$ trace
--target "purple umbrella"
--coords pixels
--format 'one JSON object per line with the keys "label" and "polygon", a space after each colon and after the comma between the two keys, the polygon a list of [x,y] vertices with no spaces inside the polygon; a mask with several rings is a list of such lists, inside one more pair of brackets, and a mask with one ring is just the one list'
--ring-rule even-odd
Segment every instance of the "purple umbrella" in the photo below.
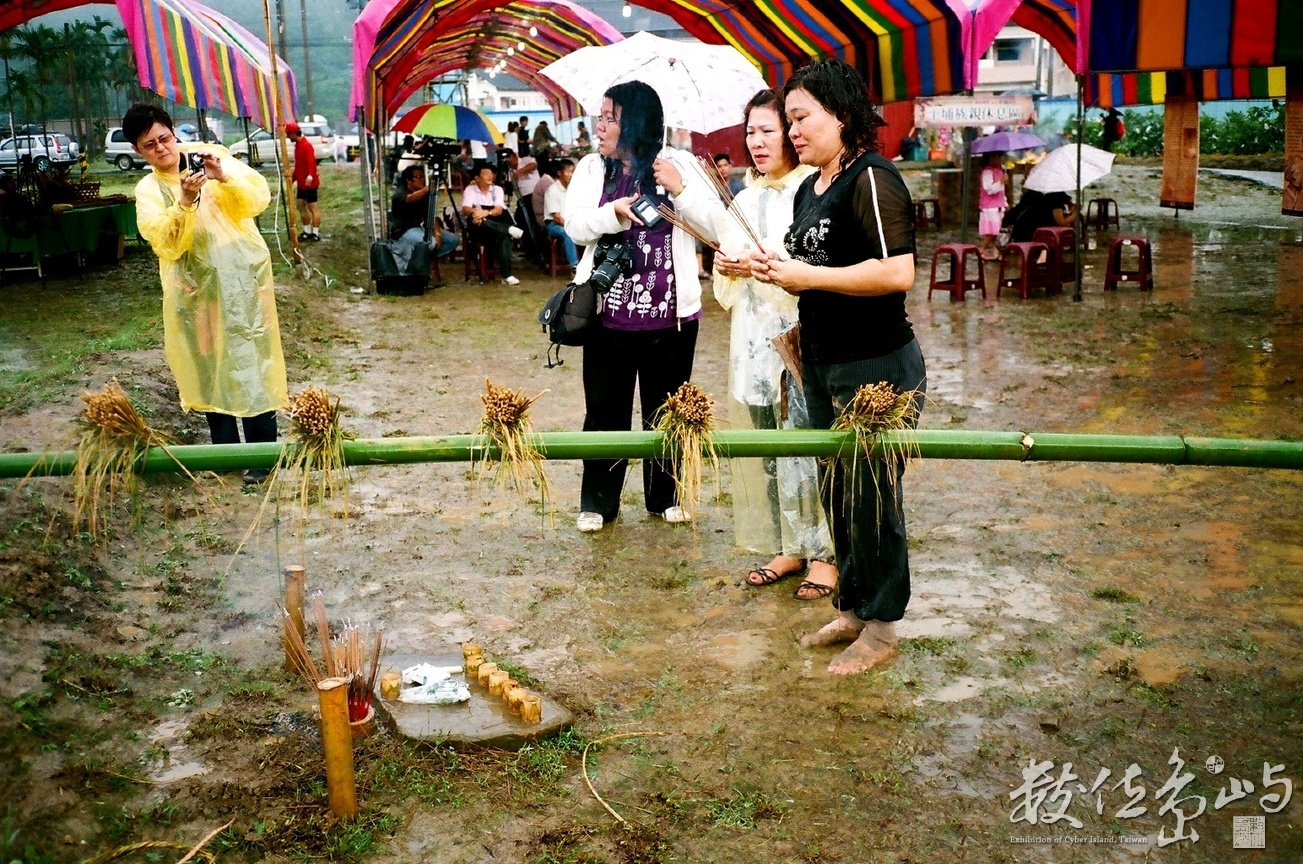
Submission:
{"label": "purple umbrella", "polygon": [[974,141],[971,146],[971,153],[1000,152],[1022,150],[1046,146],[1044,141],[1034,134],[1018,132],[998,132]]}

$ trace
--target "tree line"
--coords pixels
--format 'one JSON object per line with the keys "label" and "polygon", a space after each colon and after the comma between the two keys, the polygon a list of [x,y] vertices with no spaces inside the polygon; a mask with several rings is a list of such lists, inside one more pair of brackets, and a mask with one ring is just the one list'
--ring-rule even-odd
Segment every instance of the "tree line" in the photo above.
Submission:
{"label": "tree line", "polygon": [[57,29],[46,25],[27,25],[0,32],[0,61],[4,66],[5,78],[0,93],[0,130],[6,138],[9,134],[9,114],[16,128],[28,123],[46,126],[52,118],[71,120],[73,135],[86,151],[101,151],[108,125],[105,118],[120,116],[128,105],[147,94],[139,86],[133,51],[124,28],[96,15],[90,20],[70,22]]}

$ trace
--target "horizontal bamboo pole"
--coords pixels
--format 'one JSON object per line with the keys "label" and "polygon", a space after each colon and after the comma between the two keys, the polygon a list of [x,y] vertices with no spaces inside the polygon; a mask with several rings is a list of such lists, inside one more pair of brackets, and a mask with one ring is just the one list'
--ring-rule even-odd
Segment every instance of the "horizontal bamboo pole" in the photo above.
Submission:
{"label": "horizontal bamboo pole", "polygon": [[[1023,461],[1071,461],[1303,469],[1303,442],[1193,437],[923,429],[912,433],[894,433],[887,436],[892,442],[912,441],[923,458]],[[346,461],[353,466],[466,461],[483,457],[486,445],[483,435],[445,436],[356,440],[343,443]],[[853,433],[824,430],[721,430],[714,435],[716,453],[721,457],[834,456],[852,453]],[[189,445],[152,449],[141,468],[143,472],[178,471],[178,461],[192,472],[272,468],[285,445],[278,443]],[[632,431],[628,432],[547,432],[534,436],[534,443],[546,459],[647,458],[663,454],[663,433]],[[43,453],[0,453],[0,478],[67,475],[73,470],[73,452]]]}

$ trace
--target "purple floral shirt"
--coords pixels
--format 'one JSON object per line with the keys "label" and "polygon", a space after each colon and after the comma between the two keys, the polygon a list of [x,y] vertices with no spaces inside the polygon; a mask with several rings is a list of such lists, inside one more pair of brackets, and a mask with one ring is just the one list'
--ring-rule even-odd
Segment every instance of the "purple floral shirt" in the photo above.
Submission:
{"label": "purple floral shirt", "polygon": [[[652,229],[635,224],[621,234],[624,243],[633,253],[632,267],[628,276],[617,279],[605,296],[600,318],[604,326],[613,330],[636,331],[657,330],[677,326],[677,297],[672,252],[672,224],[667,220],[663,220]],[[633,178],[622,172],[611,195],[603,194],[600,204],[636,193]],[[683,320],[693,320],[702,316],[699,311]]]}

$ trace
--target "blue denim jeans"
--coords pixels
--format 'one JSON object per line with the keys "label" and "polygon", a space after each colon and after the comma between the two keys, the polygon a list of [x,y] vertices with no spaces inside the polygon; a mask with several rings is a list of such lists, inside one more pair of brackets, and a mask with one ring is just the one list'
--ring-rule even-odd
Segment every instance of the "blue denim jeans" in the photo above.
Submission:
{"label": "blue denim jeans", "polygon": [[562,240],[568,266],[575,267],[578,263],[578,259],[576,247],[563,226],[550,220],[545,223],[547,232],[551,236]]}

